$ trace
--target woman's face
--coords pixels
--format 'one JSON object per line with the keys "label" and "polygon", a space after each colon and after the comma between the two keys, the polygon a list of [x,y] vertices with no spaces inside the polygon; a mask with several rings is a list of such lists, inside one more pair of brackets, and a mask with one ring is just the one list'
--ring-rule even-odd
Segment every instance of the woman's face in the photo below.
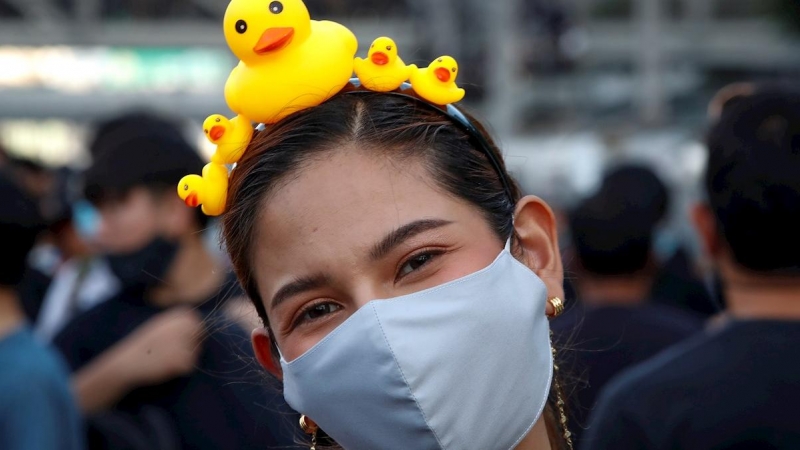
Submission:
{"label": "woman's face", "polygon": [[421,164],[412,159],[401,163],[388,158],[382,159],[351,149],[343,149],[309,164],[286,184],[276,190],[266,203],[256,231],[253,272],[278,346],[286,360],[290,361],[302,355],[360,308],[372,300],[393,298],[436,286],[462,277],[484,268],[496,258],[504,245],[493,232],[478,209],[438,189]]}

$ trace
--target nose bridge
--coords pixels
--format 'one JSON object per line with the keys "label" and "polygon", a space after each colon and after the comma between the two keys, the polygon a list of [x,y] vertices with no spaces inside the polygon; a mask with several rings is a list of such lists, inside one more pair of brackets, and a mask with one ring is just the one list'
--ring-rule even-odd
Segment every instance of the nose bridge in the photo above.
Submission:
{"label": "nose bridge", "polygon": [[391,296],[388,290],[388,287],[379,282],[366,277],[363,278],[356,281],[352,289],[352,295],[351,300],[356,309],[359,309],[371,301],[379,299],[385,299]]}

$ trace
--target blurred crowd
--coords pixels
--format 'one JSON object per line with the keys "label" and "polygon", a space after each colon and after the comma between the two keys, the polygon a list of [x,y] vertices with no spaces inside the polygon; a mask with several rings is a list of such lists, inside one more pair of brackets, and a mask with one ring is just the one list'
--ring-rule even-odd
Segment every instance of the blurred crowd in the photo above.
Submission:
{"label": "blurred crowd", "polygon": [[[134,112],[98,123],[88,146],[93,160],[87,170],[55,169],[0,153],[0,431],[0,448],[23,449],[195,449],[288,448],[295,443],[296,418],[273,386],[255,370],[247,332],[258,324],[218,248],[215,224],[175,196],[175,185],[184,174],[201,172],[203,161],[175,122],[151,113]],[[800,365],[792,355],[800,336],[800,245],[795,233],[800,229],[800,92],[789,86],[743,85],[721,92],[710,109],[704,195],[688,214],[710,264],[701,269],[684,242],[657,252],[658,233],[673,205],[670,190],[649,166],[624,164],[606,168],[600,187],[568,211],[562,224],[568,309],[552,323],[568,393],[571,427],[577,448],[751,448],[753,442],[768,443],[771,448],[791,448],[800,442],[800,423],[790,407],[800,403]]]}
{"label": "blurred crowd", "polygon": [[89,145],[94,163],[84,172],[48,169],[31,162],[5,157],[2,168],[2,249],[14,248],[3,256],[4,309],[15,313],[0,315],[7,326],[0,326],[0,382],[5,390],[13,391],[21,386],[38,391],[36,403],[29,395],[2,404],[4,417],[18,407],[32,408],[36,422],[24,423],[25,414],[19,415],[20,426],[0,431],[0,443],[7,438],[28,444],[0,448],[83,448],[84,441],[89,448],[170,449],[268,448],[292,444],[294,438],[284,425],[291,420],[277,390],[255,374],[247,329],[253,329],[253,316],[246,308],[234,279],[214,247],[214,229],[199,210],[187,208],[174,192],[178,180],[188,173],[201,171],[204,162],[184,137],[178,125],[152,114],[131,113],[99,124]]}
{"label": "blurred crowd", "polygon": [[659,227],[670,205],[669,191],[650,168],[630,164],[608,169],[597,192],[581,201],[568,215],[570,287],[577,302],[552,324],[560,343],[565,349],[561,363],[572,377],[571,426],[579,449],[645,448],[795,448],[800,441],[800,424],[789,411],[795,403],[800,367],[789,357],[800,335],[799,249],[794,234],[800,219],[800,180],[796,175],[800,165],[800,97],[794,87],[745,84],[734,84],[720,91],[709,107],[710,128],[706,138],[708,157],[702,184],[703,195],[688,213],[709,265],[702,271],[683,245],[676,245],[668,255],[656,250]]}

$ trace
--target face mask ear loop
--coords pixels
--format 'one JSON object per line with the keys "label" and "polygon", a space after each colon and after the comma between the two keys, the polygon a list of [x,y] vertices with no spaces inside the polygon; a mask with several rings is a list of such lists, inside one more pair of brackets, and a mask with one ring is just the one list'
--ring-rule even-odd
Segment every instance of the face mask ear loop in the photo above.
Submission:
{"label": "face mask ear loop", "polygon": [[512,213],[512,228],[510,236],[506,239],[505,246],[504,250],[508,251],[509,253],[513,255],[512,250],[512,242],[515,234],[515,230],[514,226],[515,222],[515,217]]}
{"label": "face mask ear loop", "polygon": [[285,359],[280,350],[280,348],[277,348],[277,343],[276,346],[281,363],[282,362],[287,363],[289,362]]}

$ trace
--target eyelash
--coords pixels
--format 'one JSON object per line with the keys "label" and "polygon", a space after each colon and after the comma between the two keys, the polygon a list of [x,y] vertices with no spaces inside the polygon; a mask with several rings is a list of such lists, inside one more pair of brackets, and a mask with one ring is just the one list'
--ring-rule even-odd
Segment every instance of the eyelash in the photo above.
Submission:
{"label": "eyelash", "polygon": [[[405,259],[398,267],[395,278],[395,282],[399,281],[404,278],[411,275],[427,266],[435,258],[445,253],[445,251],[441,249],[432,249],[424,249]],[[424,256],[428,256],[431,258],[424,262],[417,268],[405,275],[401,274],[401,269],[414,260]]]}
{"label": "eyelash", "polygon": [[[321,319],[305,319],[305,316],[315,308],[322,305],[333,304],[340,308],[342,307],[334,302],[327,299],[317,301],[313,302],[305,306],[299,310],[296,317],[292,322],[292,329],[293,329],[299,326],[320,320]],[[331,314],[326,314],[326,317],[330,315]],[[325,317],[321,318],[324,319]]]}

